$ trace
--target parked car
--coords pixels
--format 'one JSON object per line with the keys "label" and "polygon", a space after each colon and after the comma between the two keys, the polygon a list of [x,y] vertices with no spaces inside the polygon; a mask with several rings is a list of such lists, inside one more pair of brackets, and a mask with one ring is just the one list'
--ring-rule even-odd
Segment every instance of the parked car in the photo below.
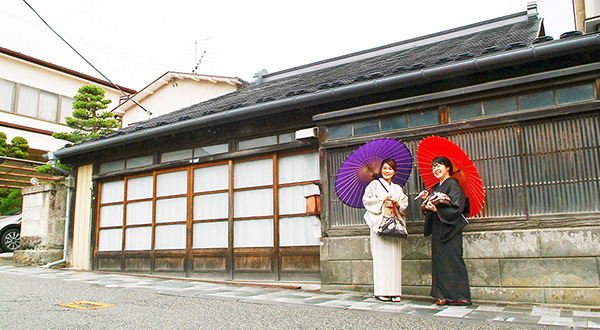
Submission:
{"label": "parked car", "polygon": [[0,216],[0,250],[7,252],[12,252],[20,247],[20,233],[22,216],[20,213],[16,215]]}

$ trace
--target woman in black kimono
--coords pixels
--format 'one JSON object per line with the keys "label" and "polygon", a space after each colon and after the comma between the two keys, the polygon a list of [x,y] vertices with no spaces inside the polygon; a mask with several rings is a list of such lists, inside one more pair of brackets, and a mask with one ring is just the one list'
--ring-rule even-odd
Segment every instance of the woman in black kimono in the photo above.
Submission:
{"label": "woman in black kimono", "polygon": [[462,230],[468,223],[465,216],[469,214],[469,204],[465,194],[457,179],[452,177],[453,173],[452,165],[449,159],[445,157],[436,157],[432,162],[433,175],[441,181],[431,188],[431,192],[424,190],[419,196],[426,200],[422,203],[422,210],[426,216],[424,232],[426,237],[431,235],[432,257],[432,287],[430,295],[437,299],[436,305],[471,305],[470,289],[466,266],[463,259],[462,236]]}

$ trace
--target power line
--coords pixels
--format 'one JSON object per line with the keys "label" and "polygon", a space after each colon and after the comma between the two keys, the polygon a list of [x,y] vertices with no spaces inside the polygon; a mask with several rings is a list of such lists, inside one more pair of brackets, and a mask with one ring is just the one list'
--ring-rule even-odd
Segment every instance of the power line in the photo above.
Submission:
{"label": "power line", "polygon": [[27,1],[23,0],[23,1],[39,18],[46,26],[66,44],[78,55],[97,72],[107,81],[111,84],[123,94],[123,96],[127,96],[131,101],[145,111],[149,115],[153,115],[150,111],[146,109],[140,104],[131,97],[128,96],[119,86],[115,84],[99,70],[81,54],[63,38],[60,34],[55,31]]}

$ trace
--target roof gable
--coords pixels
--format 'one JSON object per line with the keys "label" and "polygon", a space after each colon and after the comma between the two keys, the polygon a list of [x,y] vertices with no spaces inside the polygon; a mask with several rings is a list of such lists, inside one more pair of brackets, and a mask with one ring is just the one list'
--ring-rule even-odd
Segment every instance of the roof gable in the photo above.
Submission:
{"label": "roof gable", "polygon": [[112,110],[115,115],[123,116],[130,108],[136,106],[135,102],[141,103],[143,99],[147,97],[160,89],[164,86],[177,81],[178,80],[185,80],[197,82],[201,82],[202,81],[217,84],[221,83],[239,87],[240,88],[246,85],[246,82],[239,78],[235,77],[216,76],[210,75],[194,74],[168,71],[134,95]]}

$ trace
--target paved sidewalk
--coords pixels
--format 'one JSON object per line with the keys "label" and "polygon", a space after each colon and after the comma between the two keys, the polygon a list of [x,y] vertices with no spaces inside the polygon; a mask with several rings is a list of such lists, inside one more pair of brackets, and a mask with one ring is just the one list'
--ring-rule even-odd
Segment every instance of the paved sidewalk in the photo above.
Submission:
{"label": "paved sidewalk", "polygon": [[411,314],[423,317],[454,319],[492,324],[508,324],[529,327],[550,327],[578,329],[600,329],[600,310],[586,308],[555,308],[525,305],[487,304],[475,304],[471,306],[437,306],[430,301],[405,299],[398,303],[377,301],[373,296],[352,292],[326,292],[301,289],[292,289],[281,286],[247,285],[216,283],[183,279],[172,279],[144,276],[52,269],[33,267],[22,267],[3,263],[0,267],[0,273],[5,273],[38,278],[80,282],[111,288],[119,288],[152,292],[166,295],[226,299],[262,304],[297,305],[367,311],[377,313],[393,313],[407,315]]}

